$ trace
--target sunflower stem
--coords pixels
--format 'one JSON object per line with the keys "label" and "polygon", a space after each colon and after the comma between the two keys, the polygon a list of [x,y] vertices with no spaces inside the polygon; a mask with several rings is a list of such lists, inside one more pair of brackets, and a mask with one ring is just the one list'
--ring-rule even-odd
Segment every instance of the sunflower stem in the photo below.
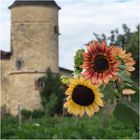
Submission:
{"label": "sunflower stem", "polygon": [[[116,87],[120,95],[122,95],[122,93],[120,85],[118,82],[118,80],[115,80]],[[118,97],[118,96],[117,95],[117,97]]]}

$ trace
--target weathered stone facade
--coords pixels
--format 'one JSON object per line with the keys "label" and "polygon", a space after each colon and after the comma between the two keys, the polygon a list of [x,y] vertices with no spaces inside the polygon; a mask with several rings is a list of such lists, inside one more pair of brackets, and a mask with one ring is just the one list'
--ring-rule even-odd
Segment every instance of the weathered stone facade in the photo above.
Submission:
{"label": "weathered stone facade", "polygon": [[33,1],[35,2],[28,5],[28,3],[20,5],[20,2],[16,6],[14,5],[10,7],[11,11],[11,55],[9,59],[5,59],[1,60],[1,106],[6,105],[7,109],[9,110],[11,114],[16,115],[18,110],[18,105],[22,110],[22,108],[31,110],[41,108],[41,101],[39,91],[35,89],[35,81],[44,75],[49,66],[53,72],[57,73],[59,72],[58,61],[58,37],[59,33],[58,28],[58,12],[59,8],[56,4],[47,5],[37,4],[37,1]]}

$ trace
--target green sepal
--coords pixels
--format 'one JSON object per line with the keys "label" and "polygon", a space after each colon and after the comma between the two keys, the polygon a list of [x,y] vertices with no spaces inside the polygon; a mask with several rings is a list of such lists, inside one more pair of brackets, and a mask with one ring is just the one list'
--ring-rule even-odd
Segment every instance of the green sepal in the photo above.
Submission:
{"label": "green sepal", "polygon": [[80,75],[82,71],[82,69],[80,68],[75,68],[75,69],[72,75],[75,77],[81,76]]}
{"label": "green sepal", "polygon": [[61,76],[60,79],[62,83],[67,85],[68,83],[69,85],[69,78],[65,76]]}
{"label": "green sepal", "polygon": [[117,66],[121,69],[125,70],[126,68],[126,66],[122,64],[120,64]]}
{"label": "green sepal", "polygon": [[80,66],[81,64],[82,66],[83,60],[83,55],[82,55],[84,51],[85,53],[85,50],[83,49],[78,49],[75,56],[74,57],[74,66],[75,68],[79,68]]}

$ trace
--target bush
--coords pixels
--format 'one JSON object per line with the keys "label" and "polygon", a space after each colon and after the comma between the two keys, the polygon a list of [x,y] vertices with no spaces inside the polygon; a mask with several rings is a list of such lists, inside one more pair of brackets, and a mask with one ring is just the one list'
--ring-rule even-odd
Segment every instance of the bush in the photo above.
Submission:
{"label": "bush", "polygon": [[24,109],[20,111],[22,112],[21,113],[24,119],[29,119],[32,114],[32,112],[28,110]]}
{"label": "bush", "polygon": [[41,110],[33,110],[32,114],[32,118],[40,118],[45,115],[45,112]]}
{"label": "bush", "polygon": [[16,131],[18,127],[18,123],[17,118],[15,118],[9,115],[5,116],[5,117],[1,119],[1,138],[7,138],[5,139],[10,138],[12,138],[12,136],[16,135]]}
{"label": "bush", "polygon": [[32,111],[31,111],[24,109],[21,111],[21,113],[24,119],[30,119],[30,117],[35,118],[40,118],[45,115],[45,112],[41,110],[36,110],[36,109]]}

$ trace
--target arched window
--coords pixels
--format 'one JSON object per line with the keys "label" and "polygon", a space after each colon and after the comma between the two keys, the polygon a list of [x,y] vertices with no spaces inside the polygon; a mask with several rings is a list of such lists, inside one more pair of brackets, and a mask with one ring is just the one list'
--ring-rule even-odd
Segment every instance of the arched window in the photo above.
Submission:
{"label": "arched window", "polygon": [[35,81],[35,90],[42,90],[44,88],[45,84],[44,79],[43,78],[39,78],[39,79]]}
{"label": "arched window", "polygon": [[19,59],[17,60],[16,61],[16,69],[19,70],[23,67],[23,61]]}

